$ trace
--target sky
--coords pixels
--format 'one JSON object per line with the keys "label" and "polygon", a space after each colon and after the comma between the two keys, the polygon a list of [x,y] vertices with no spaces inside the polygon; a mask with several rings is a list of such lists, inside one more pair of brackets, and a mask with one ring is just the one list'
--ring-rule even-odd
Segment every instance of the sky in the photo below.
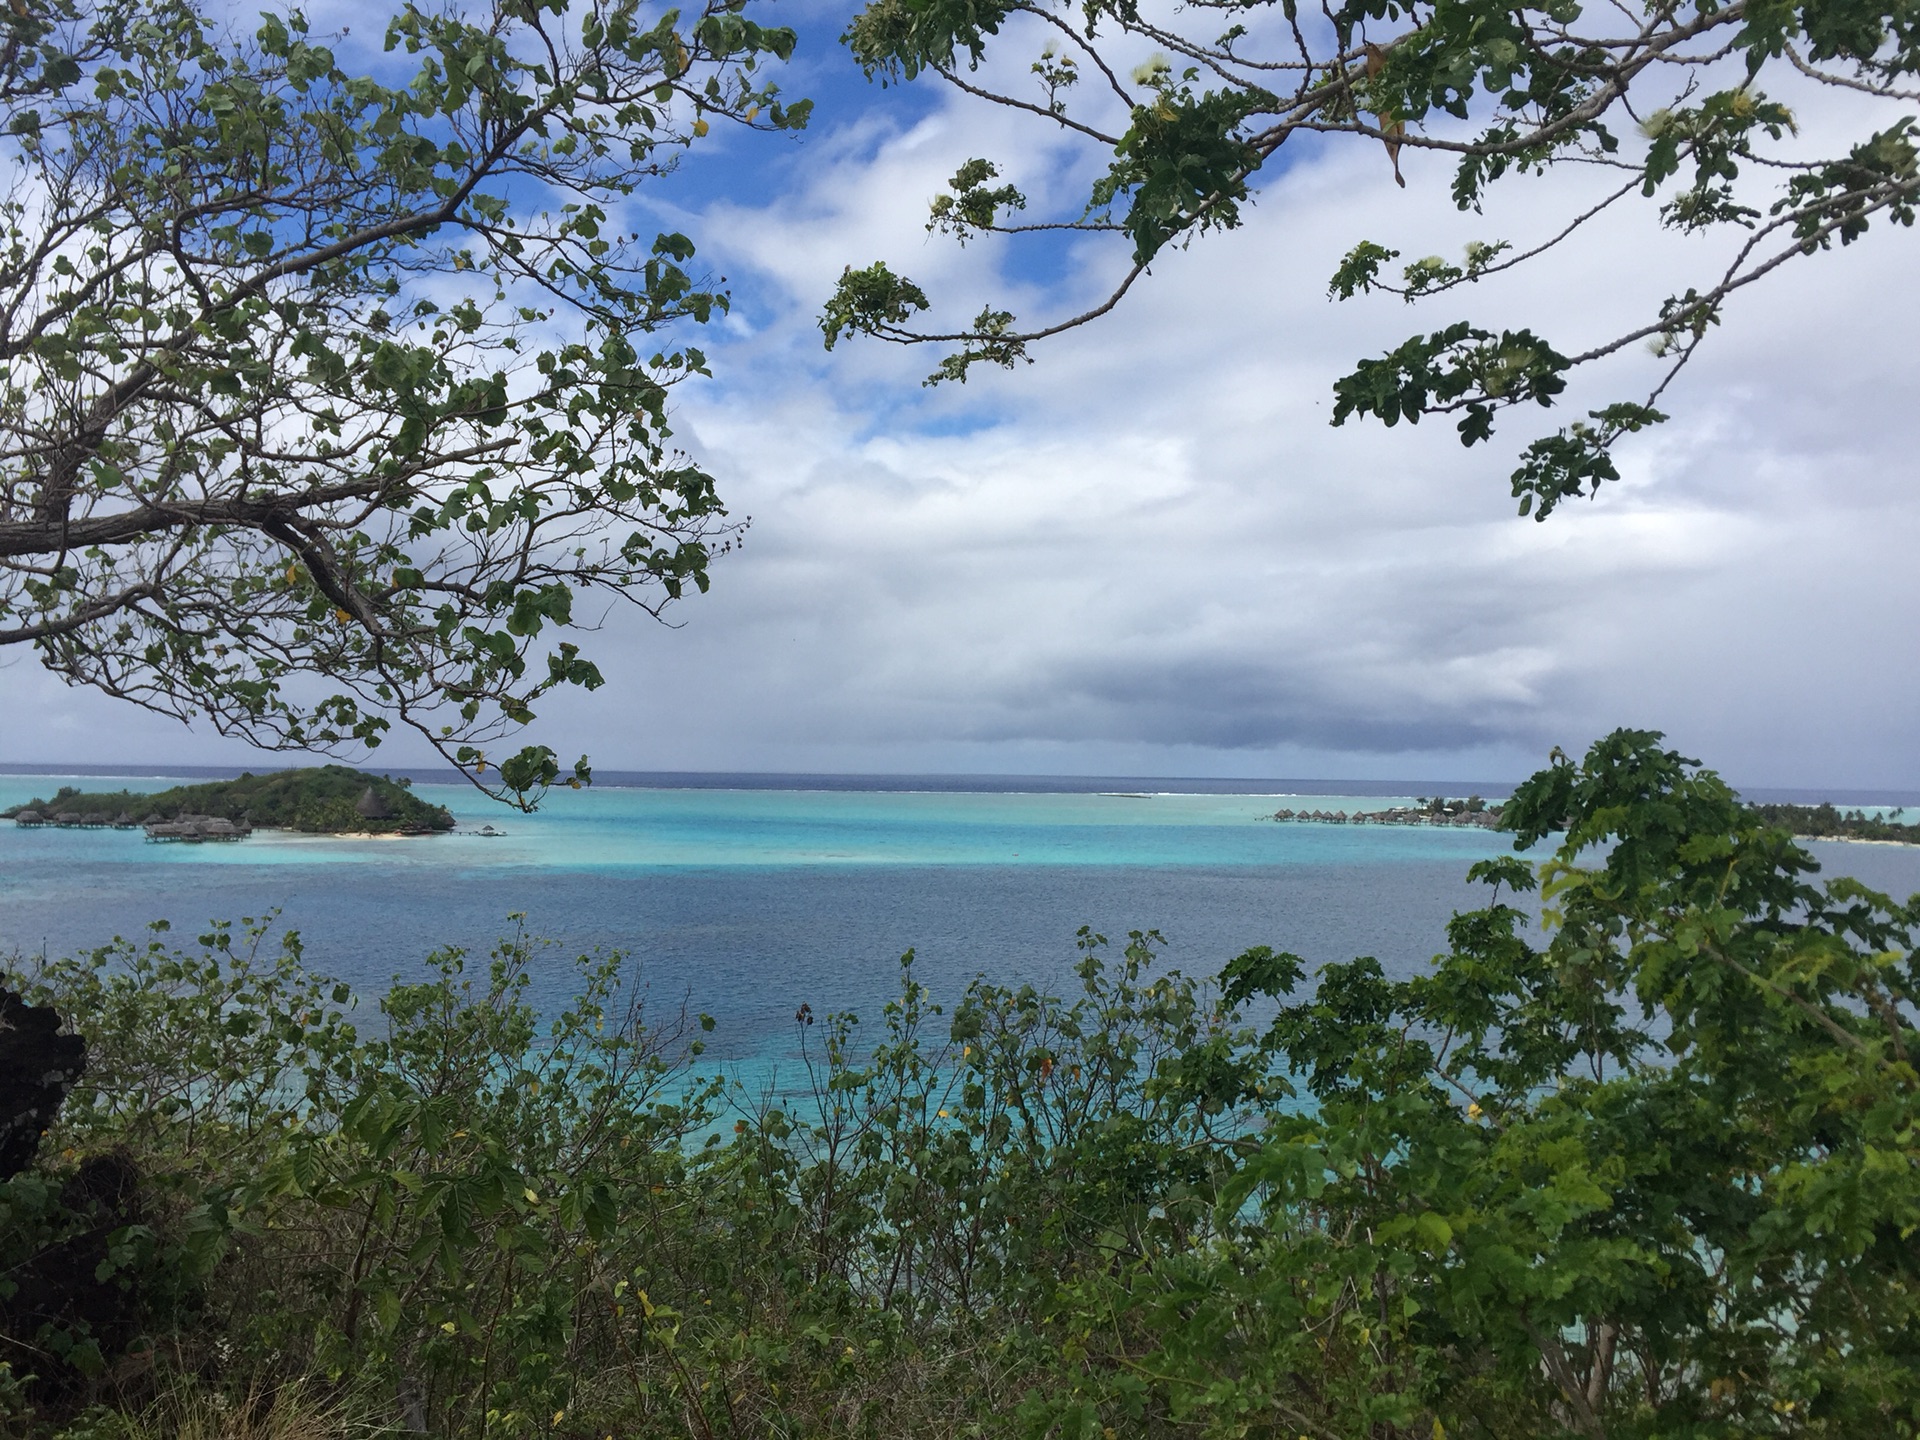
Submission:
{"label": "sky", "polygon": [[[532,737],[606,769],[1511,780],[1621,724],[1663,730],[1677,747],[1746,785],[1920,789],[1920,672],[1910,631],[1920,592],[1920,290],[1910,229],[1796,264],[1747,293],[1665,400],[1676,419],[1621,449],[1622,482],[1539,523],[1516,517],[1506,478],[1521,445],[1594,404],[1644,394],[1656,363],[1641,351],[1577,386],[1568,409],[1509,418],[1492,445],[1463,450],[1447,424],[1330,427],[1331,384],[1358,359],[1455,320],[1532,325],[1568,354],[1587,348],[1700,276],[1716,250],[1655,231],[1645,206],[1514,275],[1411,308],[1389,295],[1333,304],[1326,279],[1357,239],[1456,257],[1469,239],[1540,239],[1587,194],[1582,175],[1510,182],[1479,217],[1454,212],[1444,166],[1406,155],[1403,191],[1376,148],[1303,153],[1267,182],[1241,228],[1168,255],[1109,319],[1039,347],[1032,365],[929,390],[919,384],[936,356],[862,341],[823,351],[816,317],[843,266],[885,258],[959,317],[998,297],[1026,317],[1062,313],[1119,272],[1117,245],[1053,246],[1039,256],[926,236],[926,203],[964,158],[991,155],[1039,198],[1085,185],[1086,163],[1017,119],[934,89],[869,87],[835,43],[845,6],[782,0],[775,11],[803,37],[786,89],[818,102],[804,137],[722,136],[639,202],[650,218],[686,231],[736,294],[734,314],[703,340],[715,377],[679,391],[675,437],[716,475],[731,510],[752,520],[744,547],[715,566],[711,591],[670,610],[671,627],[619,613],[588,643],[609,684],[545,706]],[[0,763],[258,764],[243,747],[60,684],[17,654],[0,659]],[[1808,97],[1803,126],[1843,130],[1845,101]],[[422,763],[396,742],[375,763]]]}

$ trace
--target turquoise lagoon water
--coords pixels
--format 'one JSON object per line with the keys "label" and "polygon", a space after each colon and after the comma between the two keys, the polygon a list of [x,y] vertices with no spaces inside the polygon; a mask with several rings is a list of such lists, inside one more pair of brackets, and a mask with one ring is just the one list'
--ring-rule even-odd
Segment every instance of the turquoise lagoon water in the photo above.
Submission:
{"label": "turquoise lagoon water", "polygon": [[[491,870],[622,870],[703,867],[918,865],[1265,865],[1353,852],[1354,832],[1272,824],[1271,813],[1283,807],[1346,811],[1409,803],[1412,797],[1112,792],[1063,793],[613,788],[556,791],[530,816],[492,804],[468,786],[420,784],[415,793],[454,812],[460,828],[450,835],[407,840],[358,840],[264,831],[243,845],[145,846],[138,834],[65,830],[36,832],[21,854],[48,853],[50,843],[78,856],[104,856],[136,847],[134,863],[269,869],[284,865],[404,866],[442,873],[475,867]],[[117,778],[0,775],[0,809],[69,784],[91,789],[157,789],[188,782],[177,777]],[[1431,853],[1430,837],[1410,830],[1367,832],[1407,858]],[[504,832],[504,838],[477,835],[483,824]]]}
{"label": "turquoise lagoon water", "polygon": [[[915,948],[920,978],[949,999],[972,977],[1069,984],[1075,932],[1083,923],[1120,941],[1130,929],[1161,930],[1166,963],[1207,975],[1253,943],[1291,949],[1317,963],[1371,953],[1393,973],[1411,973],[1440,949],[1448,916],[1478,902],[1465,869],[1511,843],[1492,832],[1274,824],[1274,809],[1375,810],[1411,796],[1190,793],[984,793],[926,789],[755,788],[745,776],[737,788],[604,788],[559,793],[535,816],[508,813],[461,785],[417,784],[417,794],[450,807],[461,825],[453,835],[379,842],[263,833],[235,845],[149,844],[138,831],[26,830],[0,823],[0,952],[71,952],[167,919],[177,934],[196,935],[210,919],[277,914],[276,927],[301,931],[311,964],[372,996],[441,945],[484,950],[522,915],[530,931],[558,942],[537,976],[542,1003],[558,1003],[573,978],[567,954],[617,947],[638,963],[656,1005],[687,1003],[718,1017],[717,1054],[762,1059],[787,1042],[798,1005],[874,1013],[898,983],[900,953]],[[1920,888],[1920,849],[1820,845],[1824,862],[1903,895]],[[0,809],[71,783],[87,788],[162,789],[176,777],[85,778],[0,774]],[[506,831],[497,839],[471,833],[484,823]]]}

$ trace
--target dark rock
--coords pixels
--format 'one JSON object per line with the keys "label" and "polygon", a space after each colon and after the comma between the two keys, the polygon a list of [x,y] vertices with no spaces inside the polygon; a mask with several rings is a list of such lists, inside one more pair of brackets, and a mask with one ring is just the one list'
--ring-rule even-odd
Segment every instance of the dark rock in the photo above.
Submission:
{"label": "dark rock", "polygon": [[49,1007],[28,1005],[18,993],[0,988],[0,1179],[10,1178],[28,1166],[70,1088],[86,1068],[86,1046],[81,1036],[58,1033],[62,1018]]}
{"label": "dark rock", "polygon": [[[85,1402],[91,1378],[85,1365],[46,1343],[51,1335],[86,1340],[107,1360],[124,1354],[144,1332],[152,1289],[139,1262],[131,1270],[116,1261],[113,1238],[148,1223],[138,1166],[126,1150],[116,1149],[84,1158],[31,1226],[0,1229],[0,1265],[9,1283],[0,1294],[0,1342],[8,1353],[33,1356],[28,1392],[35,1402],[69,1410]],[[59,1032],[61,1017],[50,1007],[29,1005],[18,993],[0,988],[0,1178],[11,1179],[32,1163],[44,1132],[87,1062],[83,1038]]]}
{"label": "dark rock", "polygon": [[112,1360],[124,1354],[144,1331],[151,1287],[140,1268],[126,1270],[115,1264],[110,1242],[117,1233],[148,1223],[137,1166],[127,1151],[117,1149],[85,1158],[59,1191],[59,1214],[51,1216],[58,1238],[29,1254],[7,1254],[11,1292],[0,1299],[0,1335],[35,1354],[29,1393],[38,1401],[68,1408],[85,1400],[90,1379],[85,1369],[43,1345],[49,1331],[91,1341],[103,1359]]}

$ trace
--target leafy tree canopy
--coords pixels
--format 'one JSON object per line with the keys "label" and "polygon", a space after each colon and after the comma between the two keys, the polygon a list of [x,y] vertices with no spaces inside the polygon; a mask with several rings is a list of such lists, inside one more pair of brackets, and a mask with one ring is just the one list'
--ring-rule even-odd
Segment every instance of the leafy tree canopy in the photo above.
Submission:
{"label": "leafy tree canopy", "polygon": [[[1859,240],[1877,221],[1911,226],[1920,183],[1915,144],[1920,65],[1920,11],[1911,0],[1654,0],[1638,6],[1583,5],[1576,0],[1345,0],[1308,7],[1291,0],[1201,0],[1176,8],[1107,0],[870,0],[843,37],[870,76],[892,83],[930,75],[1095,149],[1106,165],[1086,195],[1059,211],[1036,210],[990,159],[969,160],[933,204],[928,228],[957,238],[1078,231],[1112,235],[1132,262],[1104,300],[1056,323],[1028,327],[990,304],[966,328],[915,326],[929,297],[883,263],[846,271],[821,320],[829,346],[850,333],[951,347],[930,380],[963,379],[976,362],[1015,365],[1035,342],[1107,314],[1167,247],[1238,225],[1262,175],[1305,145],[1357,142],[1356,162],[1399,166],[1403,151],[1432,150],[1453,161],[1452,202],[1475,212],[1496,181],[1571,165],[1608,176],[1603,193],[1570,205],[1546,235],[1475,242],[1460,259],[1413,258],[1361,236],[1329,282],[1337,299],[1379,289],[1413,300],[1449,294],[1572,243],[1605,213],[1640,203],[1667,230],[1724,235],[1710,274],[1578,352],[1528,329],[1494,329],[1462,319],[1418,335],[1336,381],[1333,422],[1453,417],[1464,445],[1486,442],[1502,409],[1556,404],[1575,369],[1648,343],[1665,363],[1651,391],[1601,408],[1526,447],[1511,482],[1521,513],[1539,517],[1617,477],[1614,443],[1667,417],[1655,405],[1738,293],[1795,258]],[[1784,94],[1817,115],[1820,142],[1804,140]]]}
{"label": "leafy tree canopy", "polygon": [[738,537],[709,475],[668,447],[668,389],[707,363],[672,335],[725,309],[727,299],[693,271],[687,237],[631,230],[627,199],[719,122],[770,130],[803,125],[808,106],[783,103],[761,67],[791,54],[793,34],[748,20],[740,0],[654,14],[631,0],[498,0],[469,12],[405,6],[388,23],[365,73],[348,67],[362,40],[319,36],[299,10],[270,12],[245,36],[186,0],[53,0],[0,15],[0,126],[9,174],[0,193],[0,645],[29,645],[64,679],[270,747],[330,750],[376,746],[397,723],[415,731],[495,794],[524,804],[561,774],[552,750],[535,746],[491,764],[483,747],[530,721],[540,697],[558,686],[598,687],[602,676],[572,638],[618,601],[656,612],[687,589],[706,589],[710,562]]}

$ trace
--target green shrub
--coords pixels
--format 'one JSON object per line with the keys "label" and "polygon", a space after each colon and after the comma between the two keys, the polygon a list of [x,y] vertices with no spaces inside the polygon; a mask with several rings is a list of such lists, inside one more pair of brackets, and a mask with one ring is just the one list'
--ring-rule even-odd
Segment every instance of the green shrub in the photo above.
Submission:
{"label": "green shrub", "polygon": [[[1296,1114],[1270,1107],[1259,1143],[1220,1192],[1208,1244],[1159,1246],[1079,1285],[1069,1308],[1087,1359],[1031,1409],[1037,1426],[1098,1414],[1115,1425],[1150,1408],[1220,1434],[1587,1436],[1912,1435],[1920,1421],[1920,1136],[1916,1136],[1916,909],[1844,879],[1816,886],[1808,854],[1743,808],[1723,782],[1639,733],[1621,732],[1522,785],[1502,817],[1522,848],[1562,833],[1538,870],[1513,857],[1474,867],[1496,892],[1488,908],[1456,917],[1431,973],[1396,983],[1369,959],[1325,968],[1305,996],[1300,962],[1264,951],[1241,956],[1223,977],[1230,1001],[1265,994],[1284,1001],[1260,1047],[1311,1102]],[[1538,887],[1551,930],[1543,949],[1524,939],[1525,915],[1498,894]]]}
{"label": "green shrub", "polygon": [[[139,1264],[153,1393],[179,1374],[228,1398],[299,1391],[378,1422],[450,1436],[1064,1435],[1654,1437],[1908,1435],[1920,1416],[1915,911],[1848,881],[1814,884],[1811,858],[1652,735],[1623,732],[1521,786],[1502,816],[1522,848],[1559,836],[1542,864],[1505,857],[1474,869],[1494,890],[1488,907],[1456,917],[1431,972],[1398,982],[1364,959],[1307,974],[1297,957],[1255,948],[1228,965],[1218,989],[1153,969],[1154,935],[1134,934],[1120,955],[1084,930],[1074,994],[976,983],[944,1008],[904,969],[872,1038],[853,1016],[796,1016],[800,1084],[754,1097],[697,1073],[705,1017],[644,1013],[635,972],[616,955],[580,960],[575,1002],[542,1022],[526,991],[538,947],[516,934],[481,965],[448,951],[367,1017],[255,923],[176,948],[160,937],[38,967],[23,981],[88,1035],[95,1059],[34,1175],[16,1181],[5,1242],[16,1257],[49,1243],[64,1175],[109,1149],[138,1165],[149,1221]],[[1506,893],[1537,889],[1549,927],[1541,940]],[[61,1407],[16,1385],[46,1425]],[[103,1347],[95,1374],[128,1373]]]}

